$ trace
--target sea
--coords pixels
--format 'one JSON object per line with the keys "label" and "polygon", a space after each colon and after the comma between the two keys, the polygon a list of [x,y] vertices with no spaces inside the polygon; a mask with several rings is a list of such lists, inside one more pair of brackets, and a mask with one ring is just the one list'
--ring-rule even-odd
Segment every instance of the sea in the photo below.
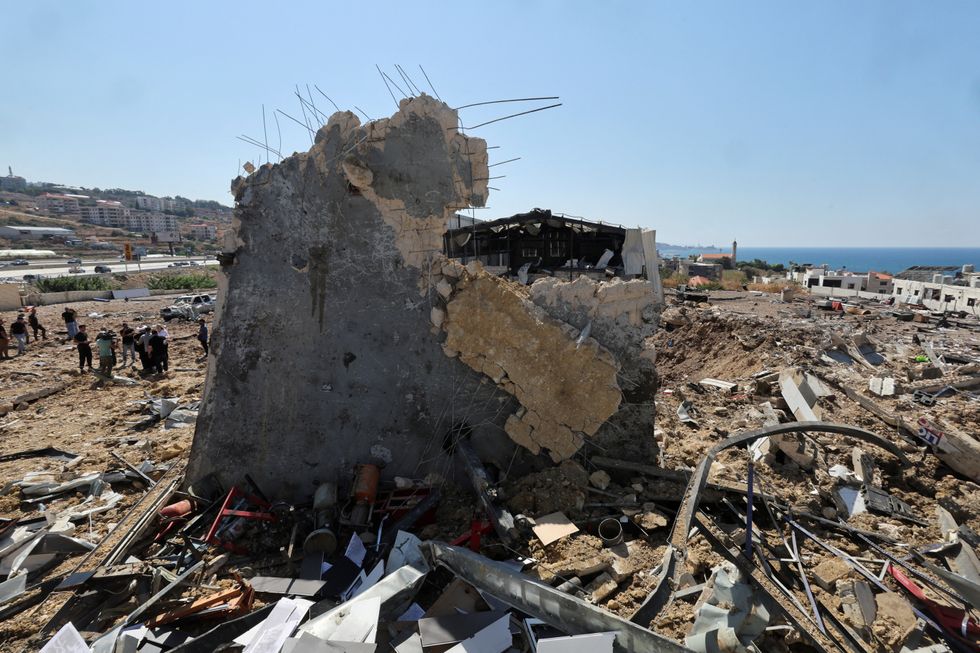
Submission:
{"label": "sea", "polygon": [[[780,263],[788,266],[792,262],[798,264],[827,265],[832,269],[846,269],[858,272],[874,271],[894,274],[915,265],[940,266],[960,266],[971,263],[980,270],[980,248],[880,248],[840,247],[830,248],[808,247],[753,247],[739,245],[737,252],[738,261],[746,261],[758,258],[772,265]],[[703,252],[719,253],[719,249],[671,248],[660,248],[661,257],[668,258],[675,255],[683,257]]]}

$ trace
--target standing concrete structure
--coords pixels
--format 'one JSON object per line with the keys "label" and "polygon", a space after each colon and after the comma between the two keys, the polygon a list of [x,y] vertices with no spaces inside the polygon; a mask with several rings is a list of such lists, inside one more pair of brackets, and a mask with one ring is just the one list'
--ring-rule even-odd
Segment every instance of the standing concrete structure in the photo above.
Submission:
{"label": "standing concrete structure", "polygon": [[[225,272],[206,385],[187,476],[192,481],[212,471],[226,485],[240,481],[246,471],[268,492],[280,496],[308,497],[319,480],[343,481],[357,462],[381,462],[387,475],[420,476],[431,470],[447,475],[453,459],[445,453],[455,437],[468,436],[483,459],[506,469],[516,444],[559,461],[575,453],[587,438],[602,436],[602,426],[620,410],[619,360],[601,344],[532,300],[525,287],[489,275],[476,263],[465,267],[441,255],[442,237],[450,217],[460,208],[485,204],[488,174],[486,142],[458,133],[456,112],[425,95],[404,100],[395,116],[362,125],[353,113],[338,112],[318,131],[312,148],[232,182],[237,205],[231,240],[225,245]],[[614,296],[652,331],[647,298],[616,292]],[[647,432],[630,434],[636,441],[652,440],[652,407]],[[609,319],[598,317],[596,329],[605,333]],[[587,320],[591,313],[584,309],[575,315]]]}

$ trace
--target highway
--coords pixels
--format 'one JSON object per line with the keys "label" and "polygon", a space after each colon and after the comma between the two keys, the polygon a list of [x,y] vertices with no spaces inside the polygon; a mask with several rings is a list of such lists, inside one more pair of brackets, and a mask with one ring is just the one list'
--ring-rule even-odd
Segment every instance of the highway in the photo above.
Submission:
{"label": "highway", "polygon": [[192,272],[199,266],[218,266],[217,259],[201,256],[195,257],[165,257],[146,258],[139,262],[122,262],[117,258],[101,258],[82,259],[82,264],[77,266],[83,269],[84,273],[70,273],[69,269],[76,266],[67,264],[66,259],[53,259],[32,261],[28,266],[13,266],[7,261],[0,262],[0,282],[9,283],[22,283],[24,275],[34,275],[42,278],[62,276],[97,276],[94,270],[95,265],[107,265],[113,273],[121,273],[170,269],[174,262],[186,262],[194,264],[174,268],[183,272]]}

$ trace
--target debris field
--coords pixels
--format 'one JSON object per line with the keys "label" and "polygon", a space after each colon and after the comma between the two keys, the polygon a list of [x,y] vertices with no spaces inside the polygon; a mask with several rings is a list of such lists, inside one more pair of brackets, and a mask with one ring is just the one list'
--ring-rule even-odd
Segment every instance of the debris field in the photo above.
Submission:
{"label": "debris field", "polygon": [[[431,653],[729,651],[977,651],[980,638],[980,442],[980,319],[915,311],[912,321],[873,301],[853,311],[834,310],[802,294],[718,293],[701,302],[668,292],[641,275],[564,279],[544,272],[516,279],[491,274],[480,261],[445,257],[442,238],[453,212],[486,203],[487,142],[460,131],[455,110],[422,94],[402,101],[394,116],[362,124],[352,112],[336,112],[317,132],[311,148],[234,180],[237,224],[224,250],[211,354],[200,359],[194,324],[172,322],[171,372],[157,378],[124,371],[115,380],[77,374],[75,354],[54,329],[24,356],[0,363],[0,465],[5,483],[0,503],[0,651],[385,651]],[[150,322],[164,300],[78,304],[94,325]]]}

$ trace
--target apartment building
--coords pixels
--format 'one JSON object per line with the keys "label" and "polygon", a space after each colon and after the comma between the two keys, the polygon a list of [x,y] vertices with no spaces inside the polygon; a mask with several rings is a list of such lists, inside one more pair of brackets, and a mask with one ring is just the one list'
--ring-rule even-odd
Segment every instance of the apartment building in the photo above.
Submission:
{"label": "apartment building", "polygon": [[184,211],[187,207],[186,201],[169,198],[162,198],[146,195],[148,196],[136,196],[136,202],[137,208],[144,210],[157,212],[168,211]]}
{"label": "apartment building", "polygon": [[201,224],[193,224],[189,226],[190,235],[195,239],[200,240],[214,240],[217,236],[215,225],[205,224]]}
{"label": "apartment building", "polygon": [[130,210],[119,201],[97,200],[95,205],[83,205],[79,207],[81,219],[97,225],[122,229],[129,229]]}
{"label": "apartment building", "polygon": [[80,200],[85,200],[89,197],[82,195],[59,194],[45,193],[37,197],[37,204],[40,209],[50,215],[54,215],[77,218],[80,217]]}

